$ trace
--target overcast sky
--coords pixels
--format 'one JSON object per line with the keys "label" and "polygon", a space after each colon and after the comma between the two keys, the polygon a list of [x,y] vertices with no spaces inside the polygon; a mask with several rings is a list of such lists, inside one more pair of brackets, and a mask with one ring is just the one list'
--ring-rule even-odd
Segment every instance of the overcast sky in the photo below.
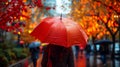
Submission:
{"label": "overcast sky", "polygon": [[68,7],[71,6],[71,0],[47,0],[44,2],[44,6],[55,7],[57,8],[55,9],[51,9],[47,12],[49,12],[51,16],[60,16],[62,14],[64,16],[69,13],[71,9]]}
{"label": "overcast sky", "polygon": [[56,0],[56,12],[60,14],[62,13],[63,14],[68,14],[70,12],[70,8],[69,7],[71,4],[70,0]]}

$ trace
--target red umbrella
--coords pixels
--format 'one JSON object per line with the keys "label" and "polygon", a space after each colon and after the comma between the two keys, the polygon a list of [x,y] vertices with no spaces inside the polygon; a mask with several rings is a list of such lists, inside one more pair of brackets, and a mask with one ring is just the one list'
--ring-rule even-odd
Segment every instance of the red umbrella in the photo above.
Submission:
{"label": "red umbrella", "polygon": [[75,44],[86,44],[87,42],[88,37],[87,36],[85,32],[84,31],[81,26],[72,20],[67,18],[64,18],[60,19],[60,17],[48,17],[44,19],[43,19],[39,25],[32,31],[31,35],[38,39],[43,43],[49,43],[63,46],[67,47],[71,46]]}

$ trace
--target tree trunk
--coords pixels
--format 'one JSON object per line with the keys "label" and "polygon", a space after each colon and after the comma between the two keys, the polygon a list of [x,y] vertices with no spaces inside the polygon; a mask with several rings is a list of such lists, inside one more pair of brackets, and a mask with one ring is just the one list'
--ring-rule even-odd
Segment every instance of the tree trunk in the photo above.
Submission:
{"label": "tree trunk", "polygon": [[[96,55],[97,51],[96,46],[97,45],[93,44],[94,46],[94,52]],[[93,35],[92,37],[92,41],[94,44],[95,41],[95,37]]]}
{"label": "tree trunk", "polygon": [[113,43],[112,51],[111,58],[114,58],[115,50],[115,35],[112,35],[112,39]]}

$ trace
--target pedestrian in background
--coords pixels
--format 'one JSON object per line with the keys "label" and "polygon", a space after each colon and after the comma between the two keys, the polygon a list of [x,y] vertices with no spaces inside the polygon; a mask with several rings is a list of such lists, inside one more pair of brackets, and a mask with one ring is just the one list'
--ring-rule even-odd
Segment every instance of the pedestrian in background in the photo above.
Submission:
{"label": "pedestrian in background", "polygon": [[76,59],[78,59],[80,48],[80,47],[76,45],[75,48],[75,53]]}
{"label": "pedestrian in background", "polygon": [[38,47],[34,47],[36,48],[31,48],[29,49],[31,54],[31,58],[33,62],[34,67],[36,67],[38,58],[39,58],[40,48]]}
{"label": "pedestrian in background", "polygon": [[100,47],[101,60],[105,66],[106,63],[106,51],[104,46],[103,43]]}
{"label": "pedestrian in background", "polygon": [[91,47],[88,43],[86,47],[85,46],[86,55],[87,59],[89,59],[91,51]]}
{"label": "pedestrian in background", "polygon": [[80,56],[82,59],[84,49],[81,45],[80,50]]}

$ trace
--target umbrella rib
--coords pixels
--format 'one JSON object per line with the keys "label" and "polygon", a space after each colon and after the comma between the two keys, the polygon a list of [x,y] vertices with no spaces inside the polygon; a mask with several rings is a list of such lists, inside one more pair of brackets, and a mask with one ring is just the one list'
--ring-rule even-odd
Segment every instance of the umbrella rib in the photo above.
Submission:
{"label": "umbrella rib", "polygon": [[69,46],[68,42],[68,38],[67,29],[64,24],[62,20],[61,21],[63,24],[65,28],[66,36],[66,42],[67,48]]}
{"label": "umbrella rib", "polygon": [[[79,29],[80,32],[82,32],[82,33],[85,36],[86,39],[84,39],[87,42],[87,39],[88,39],[87,34],[85,32],[83,32],[84,31],[82,27],[77,24],[76,24],[78,28],[78,26],[82,29]],[[83,31],[82,30],[83,30]],[[84,37],[83,37],[84,38]]]}

